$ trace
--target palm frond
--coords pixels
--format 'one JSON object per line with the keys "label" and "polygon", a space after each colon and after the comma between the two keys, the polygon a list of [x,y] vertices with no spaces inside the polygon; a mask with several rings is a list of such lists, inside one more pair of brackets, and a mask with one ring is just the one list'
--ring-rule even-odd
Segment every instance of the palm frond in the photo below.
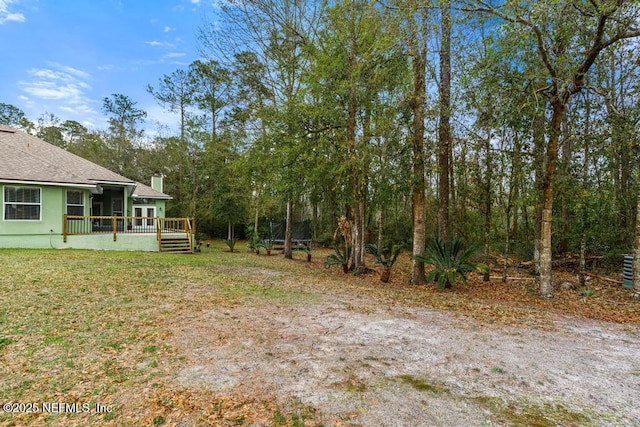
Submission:
{"label": "palm frond", "polygon": [[425,248],[425,256],[413,255],[412,259],[427,263],[434,266],[434,270],[427,275],[427,280],[436,282],[440,288],[448,287],[459,281],[467,285],[466,273],[473,271],[484,271],[486,265],[472,262],[471,259],[478,251],[477,247],[472,244],[466,245],[462,239],[458,238],[448,242],[438,239],[431,239]]}
{"label": "palm frond", "polygon": [[376,258],[376,262],[382,265],[387,268],[391,268],[395,263],[399,255],[402,250],[402,245],[393,245],[389,244],[380,248],[375,244],[367,244],[365,247],[366,251],[371,254]]}

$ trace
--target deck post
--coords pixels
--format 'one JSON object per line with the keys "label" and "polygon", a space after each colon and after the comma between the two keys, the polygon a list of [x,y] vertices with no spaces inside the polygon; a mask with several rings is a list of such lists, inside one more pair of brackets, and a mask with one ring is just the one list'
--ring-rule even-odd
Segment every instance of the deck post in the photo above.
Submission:
{"label": "deck post", "polygon": [[117,217],[115,214],[113,217],[113,241],[115,242],[117,238],[116,239],[117,229]]}
{"label": "deck post", "polygon": [[64,214],[63,219],[63,242],[66,243],[67,241],[67,225],[68,221],[67,218],[67,214]]}
{"label": "deck post", "polygon": [[192,252],[197,241],[195,238],[196,230],[195,217],[190,219],[191,223],[191,231],[190,238]]}

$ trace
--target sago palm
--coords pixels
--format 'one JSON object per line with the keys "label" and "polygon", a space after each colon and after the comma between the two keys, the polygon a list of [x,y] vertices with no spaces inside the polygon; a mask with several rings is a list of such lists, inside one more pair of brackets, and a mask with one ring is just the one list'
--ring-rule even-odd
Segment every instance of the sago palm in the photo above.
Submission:
{"label": "sago palm", "polygon": [[439,288],[449,288],[455,283],[459,281],[465,284],[467,283],[466,273],[473,271],[485,271],[488,267],[484,264],[471,262],[471,257],[479,251],[473,244],[465,245],[464,241],[458,238],[449,242],[445,242],[439,239],[434,239],[428,243],[425,249],[425,256],[413,255],[413,259],[433,265],[434,269],[427,275],[427,280],[436,282]]}
{"label": "sago palm", "polygon": [[328,256],[327,257],[323,264],[328,267],[329,266],[341,265],[345,274],[349,272],[349,263],[351,259],[352,253],[352,246],[344,244],[342,245],[335,241],[334,246],[335,253]]}
{"label": "sago palm", "polygon": [[395,263],[402,249],[402,245],[387,245],[380,248],[375,244],[366,244],[366,251],[371,254],[376,258],[377,263],[383,266],[383,271],[379,279],[386,284],[390,279],[391,269]]}

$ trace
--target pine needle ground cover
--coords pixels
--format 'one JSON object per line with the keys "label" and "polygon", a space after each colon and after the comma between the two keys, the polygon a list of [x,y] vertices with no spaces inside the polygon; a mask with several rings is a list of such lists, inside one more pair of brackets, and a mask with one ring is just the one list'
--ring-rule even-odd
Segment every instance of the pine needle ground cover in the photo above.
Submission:
{"label": "pine needle ground cover", "polygon": [[[498,397],[481,389],[473,393],[455,388],[435,371],[389,373],[394,359],[386,354],[362,353],[369,346],[365,341],[340,343],[349,328],[380,338],[379,325],[391,325],[390,331],[411,333],[405,323],[397,323],[397,312],[428,315],[433,326],[456,319],[474,335],[484,328],[507,327],[517,346],[526,347],[531,335],[542,334],[559,318],[569,314],[587,322],[603,320],[619,323],[625,337],[635,343],[640,322],[638,303],[631,292],[609,282],[593,280],[589,297],[579,290],[559,291],[554,301],[541,300],[530,277],[483,283],[480,275],[470,275],[468,284],[441,291],[434,285],[415,287],[406,284],[411,265],[407,257],[400,257],[390,284],[380,284],[376,273],[357,277],[321,265],[329,250],[314,251],[313,262],[306,262],[306,254],[297,254],[294,261],[244,251],[229,253],[220,241],[196,256],[130,252],[2,250],[0,258],[4,273],[0,280],[0,403],[15,403],[8,411],[0,411],[0,425],[306,425],[365,425],[377,419],[376,410],[390,389],[408,403],[417,398],[416,406],[427,412],[410,415],[437,425],[447,421],[482,422],[475,412],[498,422],[532,422],[532,406],[538,425],[552,425],[569,420],[581,425],[615,416],[579,406],[520,398]],[[470,373],[488,376],[494,386],[513,387],[515,371],[508,361],[494,360],[484,368],[480,360]],[[311,391],[324,386],[334,401],[329,412],[325,402]],[[317,378],[305,388],[291,388],[295,378]],[[261,382],[259,363],[270,367],[273,378]],[[326,367],[306,360],[327,352]],[[349,340],[358,340],[357,334],[348,332]],[[438,320],[444,311],[449,321]],[[331,346],[344,349],[331,354]],[[372,321],[372,314],[386,318]]]}
{"label": "pine needle ground cover", "polygon": [[[219,246],[203,256],[179,256],[153,253],[82,251],[0,251],[0,263],[4,270],[0,283],[0,402],[35,402],[41,407],[12,408],[16,413],[0,412],[0,425],[84,425],[89,422],[117,425],[143,425],[162,424],[168,406],[219,414],[219,420],[234,419],[242,415],[268,419],[281,413],[272,397],[201,394],[208,405],[198,409],[189,394],[168,391],[163,381],[180,363],[180,358],[167,342],[173,320],[212,307],[231,306],[255,300],[263,304],[273,299],[292,300],[306,297],[303,293],[265,285],[259,267],[252,267],[254,259],[237,254],[225,254]],[[252,273],[239,276],[235,267]],[[60,403],[43,408],[48,402]]]}

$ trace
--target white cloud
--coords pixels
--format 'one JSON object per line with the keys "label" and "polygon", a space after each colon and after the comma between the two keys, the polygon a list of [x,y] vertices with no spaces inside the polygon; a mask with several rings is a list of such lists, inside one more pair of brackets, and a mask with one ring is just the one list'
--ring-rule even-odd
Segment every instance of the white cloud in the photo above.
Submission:
{"label": "white cloud", "polygon": [[25,16],[21,13],[9,12],[9,5],[17,2],[14,0],[0,0],[0,26],[6,22],[25,22],[26,20]]}
{"label": "white cloud", "polygon": [[23,93],[19,95],[26,113],[33,119],[44,113],[51,113],[65,120],[75,120],[90,128],[95,128],[97,123],[104,121],[100,112],[101,101],[92,98],[92,76],[83,70],[55,62],[47,62],[44,66],[27,70],[24,74],[24,78],[16,83]]}
{"label": "white cloud", "polygon": [[198,7],[200,7],[201,3],[201,0],[180,0],[182,1],[174,6],[173,6],[172,10],[177,11],[183,11],[187,8],[191,8],[189,9],[193,11]]}
{"label": "white cloud", "polygon": [[28,96],[24,96],[31,102],[44,103],[48,101],[55,101],[56,108],[62,111],[80,115],[95,114],[91,99],[86,94],[92,89],[88,81],[91,77],[88,73],[65,65],[54,63],[48,63],[49,68],[35,68],[27,71],[28,78],[17,83]]}
{"label": "white cloud", "polygon": [[169,59],[174,58],[178,58],[185,57],[186,55],[186,53],[182,52],[171,52],[165,55],[164,54],[164,58]]}
{"label": "white cloud", "polygon": [[77,77],[83,79],[90,79],[91,77],[88,73],[81,70],[76,69],[72,67],[66,66],[59,64],[55,63],[51,63],[52,66],[56,67],[65,72],[69,74]]}
{"label": "white cloud", "polygon": [[[77,74],[71,73],[64,66],[57,70],[53,69],[32,69],[27,72],[32,79],[17,82],[23,89],[27,93],[40,98],[49,99],[64,100],[74,103],[83,103],[84,91],[91,89],[90,84],[78,79],[81,78]],[[88,76],[85,72],[83,77]]]}
{"label": "white cloud", "polygon": [[0,24],[2,24],[6,22],[25,22],[26,20],[25,16],[21,13],[9,13],[5,15],[4,14],[0,14]]}
{"label": "white cloud", "polygon": [[87,105],[79,105],[74,108],[74,107],[67,106],[63,106],[59,108],[61,110],[69,113],[73,115],[84,115],[96,113],[94,109]]}
{"label": "white cloud", "polygon": [[162,42],[155,40],[151,41],[145,41],[144,43],[149,45],[153,47],[160,47],[170,49],[175,47],[172,43],[166,42]]}
{"label": "white cloud", "polygon": [[163,32],[167,33],[174,30],[175,29],[169,26],[165,26],[163,29]]}
{"label": "white cloud", "polygon": [[106,64],[102,65],[99,65],[96,67],[98,71],[127,71],[126,67],[119,66],[112,64]]}

